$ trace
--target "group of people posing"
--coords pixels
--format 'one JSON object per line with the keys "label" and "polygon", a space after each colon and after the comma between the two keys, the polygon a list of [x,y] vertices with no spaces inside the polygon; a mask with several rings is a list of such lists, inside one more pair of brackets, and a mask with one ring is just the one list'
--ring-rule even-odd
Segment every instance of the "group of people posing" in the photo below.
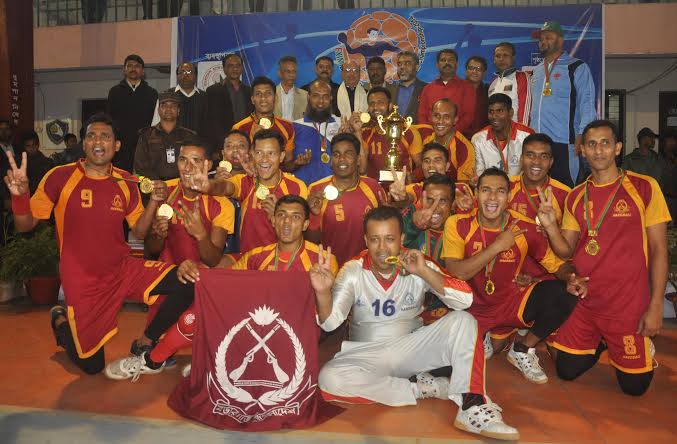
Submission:
{"label": "group of people posing", "polygon": [[[518,439],[519,431],[505,422],[500,409],[485,393],[485,359],[507,349],[507,359],[530,384],[548,382],[535,349],[540,342],[548,344],[560,379],[573,380],[592,367],[606,349],[623,393],[642,395],[653,378],[653,346],[650,337],[659,333],[668,262],[666,228],[670,218],[662,192],[655,179],[618,168],[615,161],[622,149],[614,124],[603,120],[589,121],[578,133],[578,148],[592,174],[572,189],[551,175],[558,163],[554,138],[514,122],[513,99],[500,92],[488,98],[488,126],[469,142],[456,127],[462,105],[447,96],[430,101],[423,115],[432,123],[411,128],[398,143],[404,171],[393,171],[394,182],[377,182],[390,143],[373,122],[390,114],[397,102],[388,88],[374,84],[365,95],[367,110],[352,110],[339,118],[331,111],[335,101],[331,84],[320,78],[310,83],[305,115],[294,123],[275,116],[276,86],[267,78],[257,78],[250,87],[253,112],[235,124],[223,139],[222,160],[215,166],[208,141],[189,133],[176,145],[176,178],[133,175],[111,163],[122,145],[111,118],[96,114],[85,126],[84,159],[50,170],[30,197],[26,156],[19,166],[9,153],[10,170],[4,179],[11,194],[16,229],[27,232],[54,213],[61,256],[60,270],[67,304],[51,310],[51,323],[57,343],[84,372],[123,380],[158,373],[173,363],[172,354],[191,343],[195,321],[193,286],[205,268],[307,272],[316,295],[317,323],[327,333],[349,324],[340,352],[321,369],[318,384],[325,399],[339,402],[411,405],[423,398],[449,399],[459,406],[453,425],[465,431],[499,439]],[[131,346],[130,356],[105,364],[104,345],[117,331],[116,317],[125,299],[150,304],[148,324]],[[159,260],[132,258],[121,227],[125,221],[136,237],[145,240],[146,252]],[[162,126],[163,113],[179,104],[172,94],[162,94],[158,106]],[[224,254],[229,235],[238,234],[239,251]],[[547,80],[550,93],[539,92],[544,102],[558,86]],[[137,182],[149,196],[144,206]],[[360,98],[347,92],[350,106]]]}

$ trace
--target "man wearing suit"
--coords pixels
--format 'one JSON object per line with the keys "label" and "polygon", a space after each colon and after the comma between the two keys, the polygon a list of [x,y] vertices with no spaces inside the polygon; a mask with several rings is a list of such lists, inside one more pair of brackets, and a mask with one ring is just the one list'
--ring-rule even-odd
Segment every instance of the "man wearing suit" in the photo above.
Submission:
{"label": "man wearing suit", "polygon": [[416,124],[417,111],[419,106],[419,97],[426,83],[420,80],[416,77],[419,61],[415,53],[408,51],[401,51],[397,57],[397,73],[400,81],[387,86],[390,91],[393,98],[393,103],[397,105],[399,113],[403,116],[411,116]]}
{"label": "man wearing suit", "polygon": [[278,74],[281,82],[276,87],[276,97],[274,111],[275,116],[283,118],[287,120],[292,121],[302,118],[308,102],[308,92],[295,86],[295,81],[297,77],[297,59],[293,56],[283,56],[278,63]]}
{"label": "man wearing suit", "polygon": [[207,99],[207,121],[205,127],[205,135],[208,139],[213,153],[221,150],[225,133],[230,130],[233,124],[243,119],[253,111],[253,106],[251,102],[251,90],[249,86],[241,81],[243,66],[241,55],[234,53],[226,55],[222,61],[225,77],[223,81],[209,86],[206,91]]}

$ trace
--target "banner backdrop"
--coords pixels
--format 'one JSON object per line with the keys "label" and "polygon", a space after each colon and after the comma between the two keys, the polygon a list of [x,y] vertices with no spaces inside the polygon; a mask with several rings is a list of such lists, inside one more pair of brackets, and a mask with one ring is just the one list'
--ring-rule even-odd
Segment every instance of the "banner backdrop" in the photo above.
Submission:
{"label": "banner backdrop", "polygon": [[411,50],[418,54],[421,61],[418,77],[428,83],[439,75],[434,60],[442,48],[453,48],[459,53],[458,76],[464,77],[466,59],[478,54],[488,60],[489,66],[485,81],[491,82],[493,70],[493,49],[498,42],[511,42],[517,49],[516,65],[527,69],[541,61],[536,42],[530,35],[547,20],[559,21],[565,32],[565,50],[588,63],[595,81],[598,109],[601,113],[603,86],[603,5],[549,7],[363,9],[200,17],[179,17],[177,26],[176,57],[172,62],[175,73],[178,61],[198,62],[198,87],[203,89],[222,78],[221,59],[225,53],[239,52],[244,58],[244,79],[248,84],[256,75],[266,75],[278,83],[277,62],[282,55],[294,55],[299,60],[297,85],[302,85],[314,79],[314,62],[317,57],[325,55],[335,60],[334,81],[341,83],[339,66],[348,58],[355,58],[362,67],[362,79],[367,80],[365,60],[379,55],[386,60],[388,82],[396,79],[395,54],[402,50]]}

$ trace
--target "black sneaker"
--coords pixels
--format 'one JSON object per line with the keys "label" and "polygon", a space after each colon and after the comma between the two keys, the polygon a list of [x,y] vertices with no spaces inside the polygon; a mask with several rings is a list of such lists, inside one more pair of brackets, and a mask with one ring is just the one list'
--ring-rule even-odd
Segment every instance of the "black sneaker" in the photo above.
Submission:
{"label": "black sneaker", "polygon": [[57,346],[65,347],[62,343],[56,330],[56,320],[61,316],[65,317],[67,322],[68,322],[67,318],[67,314],[65,308],[60,305],[56,305],[50,309],[51,325],[55,340]]}

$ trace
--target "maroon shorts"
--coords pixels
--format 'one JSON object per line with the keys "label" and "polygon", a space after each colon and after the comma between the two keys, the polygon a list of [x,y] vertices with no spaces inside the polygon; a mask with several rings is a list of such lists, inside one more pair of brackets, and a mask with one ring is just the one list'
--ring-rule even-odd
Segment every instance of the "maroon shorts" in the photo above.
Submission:
{"label": "maroon shorts", "polygon": [[468,310],[476,319],[478,323],[478,330],[482,338],[489,331],[493,339],[504,339],[508,337],[518,329],[531,327],[532,322],[526,322],[523,318],[524,309],[528,301],[535,286],[533,283],[530,287],[518,293],[511,299],[490,306],[484,305],[472,305]]}
{"label": "maroon shorts", "polygon": [[102,275],[101,284],[94,287],[90,286],[78,285],[77,277],[64,285],[69,322],[78,354],[82,358],[90,357],[95,353],[113,336],[117,333],[117,315],[125,300],[131,300],[145,303],[151,306],[157,299],[158,295],[149,294],[153,289],[175,266],[162,262],[146,260],[129,256],[124,259],[112,279],[106,279]]}
{"label": "maroon shorts", "polygon": [[561,325],[559,329],[548,338],[546,342],[553,347],[564,352],[577,355],[594,355],[602,337],[607,344],[610,363],[622,372],[635,374],[650,372],[653,368],[653,358],[650,351],[650,339],[636,333],[640,316],[621,320],[602,318],[579,304],[575,308],[569,318]]}

